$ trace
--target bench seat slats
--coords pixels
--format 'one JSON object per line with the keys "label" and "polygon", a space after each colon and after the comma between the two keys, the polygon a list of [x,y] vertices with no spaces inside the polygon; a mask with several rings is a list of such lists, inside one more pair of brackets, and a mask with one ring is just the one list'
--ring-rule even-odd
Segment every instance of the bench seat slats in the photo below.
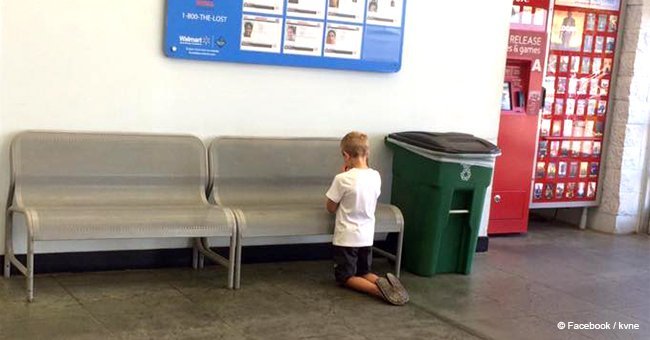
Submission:
{"label": "bench seat slats", "polygon": [[133,238],[173,237],[198,237],[231,236],[234,222],[229,214],[224,214],[223,210],[213,206],[168,206],[134,207],[41,207],[26,210],[33,222],[34,240],[79,240]]}
{"label": "bench seat slats", "polygon": [[[333,234],[335,217],[324,209],[324,204],[316,205],[294,205],[273,205],[232,207],[241,211],[245,219],[239,223],[239,231],[242,237],[270,237],[283,236],[287,237],[294,236],[329,235]],[[378,204],[376,212],[376,223],[375,232],[400,232],[399,224],[391,207],[385,204]]]}

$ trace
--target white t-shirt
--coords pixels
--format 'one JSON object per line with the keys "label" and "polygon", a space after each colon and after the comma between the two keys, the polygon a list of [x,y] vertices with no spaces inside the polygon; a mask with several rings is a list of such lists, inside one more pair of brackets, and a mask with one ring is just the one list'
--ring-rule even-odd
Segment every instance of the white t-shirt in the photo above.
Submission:
{"label": "white t-shirt", "polygon": [[332,243],[337,246],[350,247],[365,247],[373,245],[375,224],[375,211],[381,188],[381,180],[380,175],[375,169],[363,169],[353,168],[345,172],[338,174],[326,194],[327,198],[339,204],[336,214],[335,230]]}

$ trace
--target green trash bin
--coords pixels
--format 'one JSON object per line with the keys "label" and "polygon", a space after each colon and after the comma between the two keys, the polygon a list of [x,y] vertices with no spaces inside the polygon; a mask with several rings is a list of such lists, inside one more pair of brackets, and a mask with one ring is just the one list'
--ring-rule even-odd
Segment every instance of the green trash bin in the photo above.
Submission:
{"label": "green trash bin", "polygon": [[496,157],[501,153],[498,147],[486,141],[467,134],[452,133],[403,132],[391,134],[385,140],[394,152],[392,190],[391,203],[399,207],[404,216],[405,224],[403,250],[403,264],[408,271],[423,276],[432,276],[438,273],[457,273],[470,274],[481,221],[486,191],[490,184]]}

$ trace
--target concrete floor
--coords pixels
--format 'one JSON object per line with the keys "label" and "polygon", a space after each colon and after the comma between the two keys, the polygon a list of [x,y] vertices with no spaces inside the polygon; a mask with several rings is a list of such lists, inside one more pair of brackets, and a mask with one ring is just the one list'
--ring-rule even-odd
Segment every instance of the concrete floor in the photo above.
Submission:
{"label": "concrete floor", "polygon": [[[433,278],[417,277],[405,272],[402,280],[411,293],[411,301],[406,307],[392,307],[378,300],[337,287],[333,282],[330,262],[300,262],[244,265],[242,287],[237,293],[223,288],[226,273],[220,268],[200,272],[184,269],[45,275],[36,277],[36,301],[31,304],[24,303],[23,277],[0,281],[0,339],[129,339],[158,338],[187,339],[409,339],[650,339],[650,238],[646,236],[614,236],[547,225],[535,225],[526,236],[491,238],[489,252],[477,255],[472,276],[440,275]],[[609,330],[559,331],[556,324],[570,321],[578,323],[621,322],[639,324],[639,331]],[[377,259],[375,269],[382,272],[390,268],[386,261]]]}

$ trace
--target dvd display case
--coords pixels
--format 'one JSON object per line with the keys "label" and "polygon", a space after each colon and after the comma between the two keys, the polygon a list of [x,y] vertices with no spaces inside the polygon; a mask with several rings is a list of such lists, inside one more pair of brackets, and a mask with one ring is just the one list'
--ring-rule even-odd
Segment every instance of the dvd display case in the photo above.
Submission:
{"label": "dvd display case", "polygon": [[548,62],[544,81],[546,92],[540,125],[531,208],[570,206],[575,207],[597,205],[601,162],[601,149],[605,142],[604,138],[606,122],[611,105],[609,97],[612,71],[616,53],[620,12],[620,1],[607,6],[592,6],[587,2],[557,1],[552,16]]}

